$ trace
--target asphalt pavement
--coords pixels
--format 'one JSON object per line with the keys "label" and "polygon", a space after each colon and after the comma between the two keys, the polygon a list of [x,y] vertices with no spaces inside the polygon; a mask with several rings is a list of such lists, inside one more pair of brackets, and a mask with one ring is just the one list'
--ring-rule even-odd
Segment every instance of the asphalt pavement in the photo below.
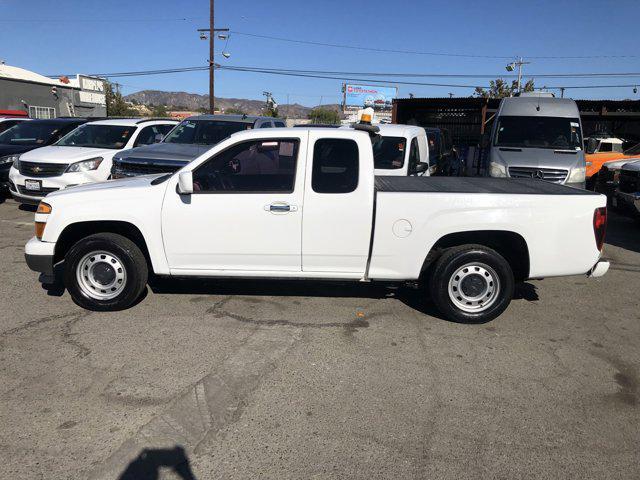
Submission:
{"label": "asphalt pavement", "polygon": [[460,325],[443,320],[415,289],[355,284],[235,281],[165,281],[157,283],[135,307],[118,313],[94,313],[77,308],[63,288],[44,289],[24,263],[23,246],[33,233],[33,213],[8,200],[0,208],[0,478],[29,479],[195,478],[199,479],[422,478],[636,479],[640,477],[640,223],[611,214],[605,255],[612,260],[612,270],[602,278],[571,277],[528,282],[518,288],[516,298],[502,317],[484,325]]}

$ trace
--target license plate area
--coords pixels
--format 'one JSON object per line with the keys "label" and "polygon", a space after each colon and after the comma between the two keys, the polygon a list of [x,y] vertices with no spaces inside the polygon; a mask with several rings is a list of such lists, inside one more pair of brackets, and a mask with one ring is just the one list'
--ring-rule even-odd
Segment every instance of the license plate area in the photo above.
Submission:
{"label": "license plate area", "polygon": [[25,180],[25,189],[29,191],[40,191],[41,189],[41,181],[39,180],[27,180],[29,179]]}

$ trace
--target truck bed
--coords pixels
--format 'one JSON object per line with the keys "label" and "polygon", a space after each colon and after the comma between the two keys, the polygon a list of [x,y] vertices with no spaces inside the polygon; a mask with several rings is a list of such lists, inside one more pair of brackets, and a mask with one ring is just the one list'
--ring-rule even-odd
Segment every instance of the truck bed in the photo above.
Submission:
{"label": "truck bed", "polygon": [[398,192],[409,193],[413,192],[426,193],[477,193],[500,194],[540,195],[600,195],[588,190],[578,189],[539,180],[530,179],[476,177],[425,177],[409,176],[405,177],[381,176],[375,176],[375,188],[377,192]]}

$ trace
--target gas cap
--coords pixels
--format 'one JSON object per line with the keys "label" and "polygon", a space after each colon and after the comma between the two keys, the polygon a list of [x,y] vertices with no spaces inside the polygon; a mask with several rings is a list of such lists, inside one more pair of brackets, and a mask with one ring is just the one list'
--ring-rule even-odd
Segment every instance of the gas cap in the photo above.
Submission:
{"label": "gas cap", "polygon": [[395,236],[399,238],[405,238],[409,236],[412,232],[412,224],[408,220],[404,219],[398,219],[393,225],[392,230]]}

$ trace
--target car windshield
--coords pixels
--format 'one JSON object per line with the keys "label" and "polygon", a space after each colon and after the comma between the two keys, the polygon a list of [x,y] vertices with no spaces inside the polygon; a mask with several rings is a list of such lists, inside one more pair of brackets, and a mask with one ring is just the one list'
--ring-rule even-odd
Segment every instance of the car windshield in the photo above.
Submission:
{"label": "car windshield", "polygon": [[494,145],[504,147],[527,148],[574,149],[582,149],[582,142],[579,119],[575,118],[540,117],[514,116],[501,116],[498,121],[497,132]]}
{"label": "car windshield", "polygon": [[29,122],[22,122],[6,130],[0,134],[0,144],[25,145],[45,145],[61,128],[59,124],[53,123]]}
{"label": "car windshield", "polygon": [[373,142],[374,168],[379,169],[398,169],[403,168],[406,148],[406,138],[402,137],[384,137],[380,136]]}
{"label": "car windshield", "polygon": [[136,130],[136,126],[123,126],[90,124],[84,124],[69,133],[56,143],[56,146],[83,147],[103,148],[112,149],[120,149],[124,148],[132,134]]}
{"label": "car windshield", "polygon": [[190,144],[198,144],[213,145],[218,143],[236,132],[246,130],[251,128],[251,124],[246,123],[221,120],[185,120],[172,130],[162,142],[167,143]]}

